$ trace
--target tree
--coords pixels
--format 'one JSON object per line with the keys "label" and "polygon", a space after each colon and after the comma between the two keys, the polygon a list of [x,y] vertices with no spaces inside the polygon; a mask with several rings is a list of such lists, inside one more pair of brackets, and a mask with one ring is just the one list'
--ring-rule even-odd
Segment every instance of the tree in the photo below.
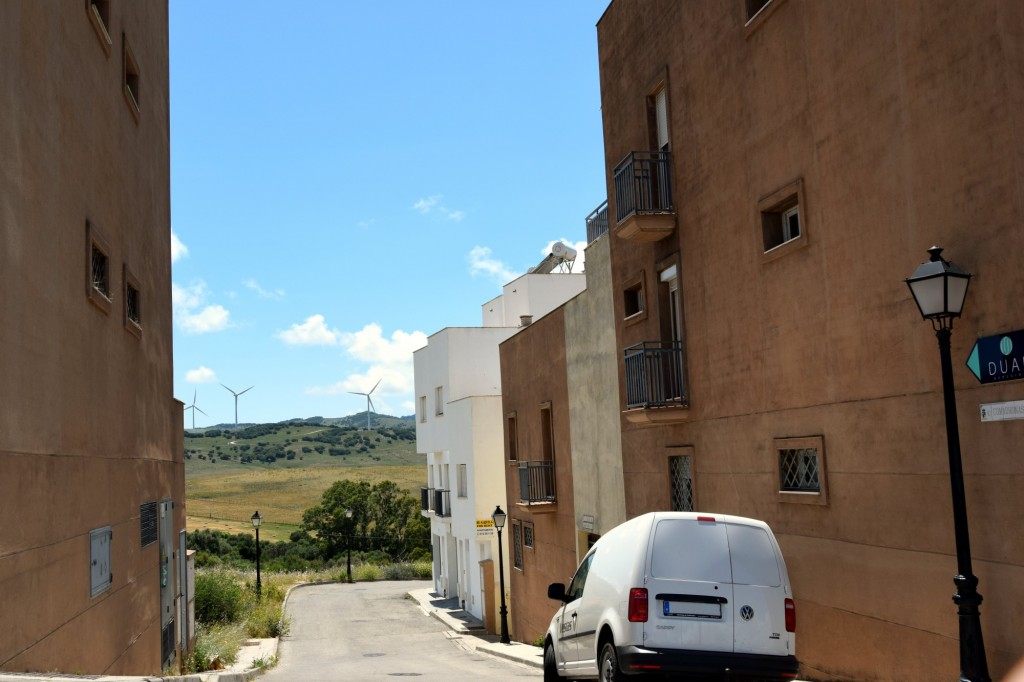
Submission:
{"label": "tree", "polygon": [[[320,504],[303,512],[302,530],[313,533],[324,557],[329,558],[339,555],[347,549],[349,540],[354,543],[361,525],[364,538],[368,525],[368,501],[372,490],[369,483],[343,480],[334,483],[324,492]],[[347,509],[352,509],[353,514],[351,519],[347,518],[345,513]]]}

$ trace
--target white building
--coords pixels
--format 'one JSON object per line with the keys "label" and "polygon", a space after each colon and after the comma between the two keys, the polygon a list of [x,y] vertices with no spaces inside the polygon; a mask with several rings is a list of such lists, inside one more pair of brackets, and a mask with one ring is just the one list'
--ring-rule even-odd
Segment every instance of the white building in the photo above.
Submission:
{"label": "white building", "polygon": [[[482,306],[483,327],[445,328],[429,337],[427,345],[414,353],[415,388],[417,399],[417,452],[427,456],[427,485],[423,492],[423,515],[431,517],[434,591],[446,597],[458,597],[465,610],[484,621],[493,632],[496,628],[499,598],[496,535],[489,520],[497,504],[506,509],[502,401],[498,345],[527,324],[553,310],[585,289],[586,281],[584,274],[526,274],[504,286],[502,294]],[[507,537],[503,537],[507,589],[508,564]],[[494,600],[485,606],[485,592]]]}

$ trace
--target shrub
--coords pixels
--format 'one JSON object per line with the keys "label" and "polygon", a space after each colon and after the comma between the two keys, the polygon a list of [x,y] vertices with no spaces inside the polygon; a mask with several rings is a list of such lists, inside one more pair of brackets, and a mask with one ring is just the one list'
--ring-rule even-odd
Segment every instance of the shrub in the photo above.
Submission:
{"label": "shrub", "polygon": [[[353,568],[353,580],[366,582],[371,581],[377,581],[382,579],[383,575],[383,571],[379,566],[372,564],[363,564]],[[346,574],[342,571],[340,580],[345,580]]]}
{"label": "shrub", "polygon": [[287,634],[289,627],[289,623],[283,616],[281,602],[266,595],[263,600],[256,604],[249,615],[246,624],[248,637],[267,638],[280,637]]}
{"label": "shrub", "polygon": [[195,617],[198,622],[209,624],[218,623],[232,623],[238,620],[242,612],[244,604],[244,599],[241,587],[230,575],[221,571],[211,571],[197,572],[195,580]]}

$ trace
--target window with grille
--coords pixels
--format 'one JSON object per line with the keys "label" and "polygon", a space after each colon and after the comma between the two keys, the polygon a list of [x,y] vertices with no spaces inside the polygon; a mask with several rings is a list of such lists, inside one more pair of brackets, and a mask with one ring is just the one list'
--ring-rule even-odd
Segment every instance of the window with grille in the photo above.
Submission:
{"label": "window with grille", "polygon": [[521,571],[523,570],[523,539],[522,526],[519,521],[513,521],[513,564],[515,568]]}
{"label": "window with grille", "polygon": [[523,543],[526,548],[530,549],[534,549],[534,528],[533,524],[524,522],[523,525]]}
{"label": "window with grille", "polygon": [[87,298],[98,308],[104,312],[110,314],[112,305],[112,275],[110,265],[111,260],[110,256],[111,251],[107,243],[101,236],[95,225],[90,221],[86,221],[86,230],[87,234],[86,291]]}
{"label": "window with grille", "polygon": [[158,538],[157,515],[157,501],[144,503],[140,507],[141,547],[145,547],[156,542]]}
{"label": "window with grille", "polygon": [[123,269],[124,295],[124,324],[126,329],[136,336],[140,338],[142,321],[141,304],[141,285],[126,265]]}
{"label": "window with grille", "polygon": [[692,456],[688,454],[680,456],[669,457],[669,469],[671,485],[671,510],[676,511],[694,511],[694,505],[692,461]]}
{"label": "window with grille", "polygon": [[108,299],[110,298],[109,259],[107,255],[95,244],[93,244],[91,258],[92,288]]}
{"label": "window with grille", "polygon": [[821,436],[798,438],[776,439],[773,445],[776,455],[780,501],[816,504],[827,504],[827,482],[824,453],[824,440]]}

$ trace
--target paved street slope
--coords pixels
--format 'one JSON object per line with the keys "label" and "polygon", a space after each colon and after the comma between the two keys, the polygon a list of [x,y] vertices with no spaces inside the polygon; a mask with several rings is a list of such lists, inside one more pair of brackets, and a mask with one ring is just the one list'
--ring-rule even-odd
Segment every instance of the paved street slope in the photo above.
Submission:
{"label": "paved street slope", "polygon": [[312,682],[393,680],[406,677],[450,682],[487,680],[493,682],[543,677],[538,669],[476,653],[460,644],[460,638],[450,636],[443,624],[427,615],[406,594],[425,585],[421,580],[301,586],[292,591],[287,604],[287,614],[291,621],[290,634],[280,642],[278,665],[259,679],[271,682]]}

